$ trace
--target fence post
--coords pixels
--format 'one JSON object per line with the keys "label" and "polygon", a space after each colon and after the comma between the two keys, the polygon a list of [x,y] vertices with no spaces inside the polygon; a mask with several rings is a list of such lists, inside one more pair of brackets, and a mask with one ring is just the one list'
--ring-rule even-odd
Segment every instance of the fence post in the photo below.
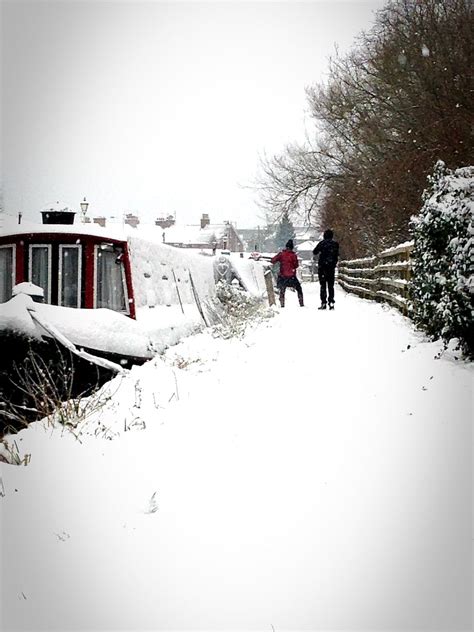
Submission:
{"label": "fence post", "polygon": [[264,271],[264,276],[267,293],[270,307],[276,303],[275,298],[275,294],[273,284],[273,277],[271,268],[269,268]]}
{"label": "fence post", "polygon": [[380,302],[382,300],[379,294],[380,289],[381,291],[382,285],[380,280],[381,278],[381,272],[378,268],[381,262],[381,258],[377,252],[374,256],[374,270],[373,274],[374,282],[373,288],[374,292],[374,297],[376,302]]}

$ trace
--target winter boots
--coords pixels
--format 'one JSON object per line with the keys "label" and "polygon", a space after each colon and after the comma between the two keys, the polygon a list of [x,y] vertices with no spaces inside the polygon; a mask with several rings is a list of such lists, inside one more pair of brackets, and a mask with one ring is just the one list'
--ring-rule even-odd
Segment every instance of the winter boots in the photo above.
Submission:
{"label": "winter boots", "polygon": [[322,303],[320,307],[319,306],[318,310],[326,310],[326,303]]}
{"label": "winter boots", "polygon": [[329,310],[334,310],[334,302],[330,302],[329,305]]}

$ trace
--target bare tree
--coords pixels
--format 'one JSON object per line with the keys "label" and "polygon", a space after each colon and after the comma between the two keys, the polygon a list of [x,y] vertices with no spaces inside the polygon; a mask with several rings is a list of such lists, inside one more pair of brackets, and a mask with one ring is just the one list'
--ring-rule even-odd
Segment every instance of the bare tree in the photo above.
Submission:
{"label": "bare tree", "polygon": [[279,218],[286,210],[291,216],[303,215],[310,221],[335,228],[342,247],[346,244],[348,256],[367,254],[380,247],[392,245],[408,237],[408,219],[421,208],[421,195],[434,163],[440,158],[451,168],[469,164],[474,154],[474,47],[471,39],[474,28],[474,12],[470,0],[393,0],[378,12],[375,25],[369,32],[361,34],[349,54],[341,56],[337,53],[329,63],[329,82],[308,87],[306,93],[314,129],[304,145],[288,145],[280,155],[263,160],[259,184],[262,206]]}

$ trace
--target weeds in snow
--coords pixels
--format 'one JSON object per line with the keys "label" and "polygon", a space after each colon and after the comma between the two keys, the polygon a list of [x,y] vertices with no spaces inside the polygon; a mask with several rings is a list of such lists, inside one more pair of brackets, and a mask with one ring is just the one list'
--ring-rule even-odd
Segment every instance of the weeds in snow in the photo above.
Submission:
{"label": "weeds in snow", "polygon": [[200,358],[194,359],[189,359],[191,358],[186,359],[181,356],[177,355],[174,359],[173,363],[172,364],[178,368],[180,369],[184,369],[188,368],[191,364],[196,364],[194,363],[202,364],[202,360]]}
{"label": "weeds in snow", "polygon": [[60,424],[78,438],[75,430],[79,423],[84,420],[90,415],[103,407],[107,400],[103,398],[93,397],[90,390],[74,395],[74,372],[63,357],[55,364],[49,363],[42,358],[40,354],[30,351],[22,366],[15,365],[13,376],[9,379],[19,393],[24,395],[24,403],[20,404],[8,402],[0,395],[0,407],[2,411],[2,415],[10,420],[11,424],[5,427],[5,432],[17,432],[21,427],[26,427],[35,419],[44,419],[48,425]]}
{"label": "weeds in snow", "polygon": [[226,339],[234,337],[242,338],[245,333],[249,325],[265,320],[274,316],[274,311],[263,304],[261,299],[250,295],[238,287],[221,281],[216,286],[217,296],[222,306],[222,312],[220,315],[221,322],[213,327],[212,331],[214,336]]}
{"label": "weeds in snow", "polygon": [[31,458],[31,454],[26,454],[23,456],[20,455],[20,451],[17,443],[15,439],[10,443],[5,437],[0,444],[0,456],[3,461],[9,464],[14,465],[22,465],[27,466],[30,462]]}
{"label": "weeds in snow", "polygon": [[149,500],[148,506],[146,510],[145,511],[146,514],[156,513],[158,510],[158,502],[156,496],[157,496],[157,492],[155,491]]}

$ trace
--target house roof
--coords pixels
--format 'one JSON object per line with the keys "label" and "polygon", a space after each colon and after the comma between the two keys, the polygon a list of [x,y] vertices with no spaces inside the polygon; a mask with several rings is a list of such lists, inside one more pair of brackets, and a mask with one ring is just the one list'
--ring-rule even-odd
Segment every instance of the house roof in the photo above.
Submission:
{"label": "house roof", "polygon": [[162,230],[165,234],[165,243],[200,244],[210,244],[214,240],[218,240],[224,237],[229,229],[229,227],[234,228],[229,224],[210,224],[203,228],[198,225],[191,225],[179,226],[175,225]]}
{"label": "house roof", "polygon": [[39,233],[66,233],[100,236],[105,238],[126,240],[128,236],[138,236],[149,240],[163,242],[163,233],[165,233],[164,243],[173,244],[186,244],[190,245],[201,244],[209,246],[214,239],[218,241],[224,237],[231,228],[235,233],[235,228],[230,224],[209,224],[203,229],[198,225],[174,225],[164,229],[154,224],[140,223],[136,228],[124,223],[107,220],[107,224],[105,228],[93,222],[83,223],[76,217],[74,224],[44,224],[39,222],[32,222],[24,219],[18,225],[18,218],[1,212],[0,217],[0,235],[10,234]]}
{"label": "house roof", "polygon": [[308,240],[305,241],[297,245],[296,248],[297,251],[312,251],[315,247],[317,243],[316,241]]}

